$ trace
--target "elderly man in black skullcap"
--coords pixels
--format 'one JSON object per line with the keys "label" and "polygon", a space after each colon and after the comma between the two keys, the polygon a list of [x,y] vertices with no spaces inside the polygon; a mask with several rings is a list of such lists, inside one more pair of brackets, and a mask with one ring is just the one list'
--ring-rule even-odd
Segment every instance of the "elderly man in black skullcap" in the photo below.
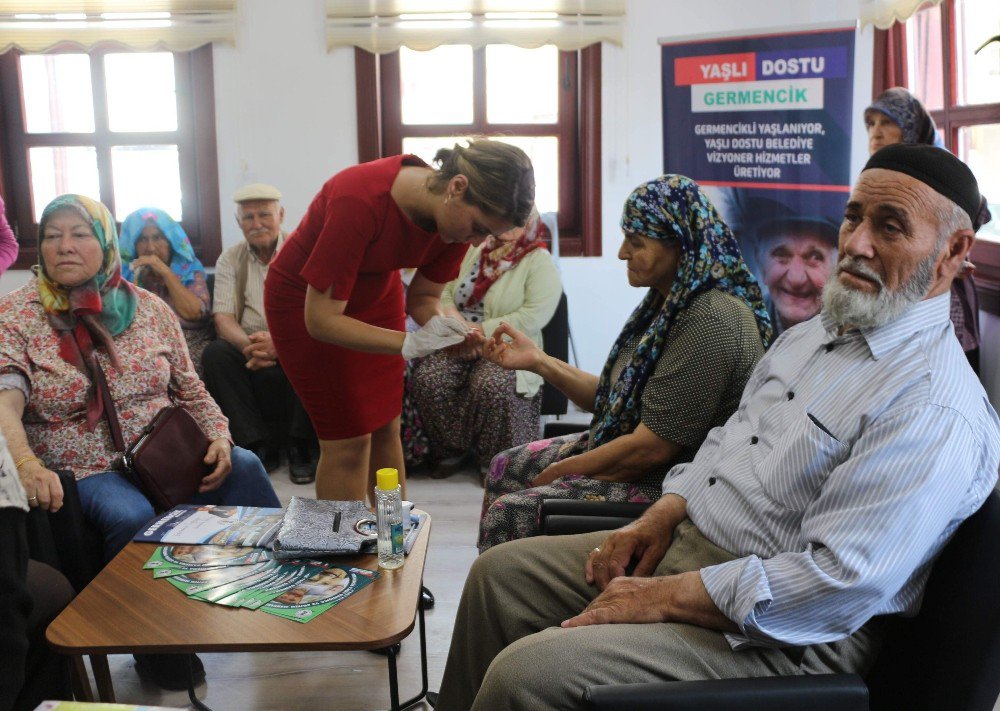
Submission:
{"label": "elderly man in black skullcap", "polygon": [[825,288],[822,314],[782,334],[751,374],[738,410],[724,425],[711,431],[692,462],[675,466],[664,481],[662,498],[637,521],[615,532],[521,539],[491,548],[474,563],[462,597],[437,709],[575,708],[586,685],[866,671],[871,665],[889,616],[916,614],[931,565],[960,523],[980,507],[995,485],[1000,457],[1000,422],[955,339],[949,317],[949,286],[972,244],[981,197],[969,167],[943,149],[898,144],[873,154],[852,192],[840,230],[837,269]]}

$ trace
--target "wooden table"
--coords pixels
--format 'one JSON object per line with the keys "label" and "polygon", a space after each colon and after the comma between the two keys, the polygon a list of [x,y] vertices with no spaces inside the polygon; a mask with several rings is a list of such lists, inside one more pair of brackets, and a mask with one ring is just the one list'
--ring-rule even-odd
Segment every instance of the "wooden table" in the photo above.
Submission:
{"label": "wooden table", "polygon": [[[156,544],[130,542],[62,612],[47,629],[46,638],[56,651],[77,656],[90,655],[101,701],[115,701],[106,655],[119,653],[263,652],[367,650],[387,648],[392,709],[403,709],[424,698],[428,689],[425,630],[421,600],[422,578],[431,524],[428,516],[402,568],[381,573],[380,578],[306,624],[257,611],[226,607],[188,599],[184,593],[165,580],[153,580],[152,571],[141,568],[155,550]],[[411,633],[419,612],[423,688],[418,696],[399,704],[395,652],[391,647]],[[337,558],[338,563],[377,570],[376,555]]]}

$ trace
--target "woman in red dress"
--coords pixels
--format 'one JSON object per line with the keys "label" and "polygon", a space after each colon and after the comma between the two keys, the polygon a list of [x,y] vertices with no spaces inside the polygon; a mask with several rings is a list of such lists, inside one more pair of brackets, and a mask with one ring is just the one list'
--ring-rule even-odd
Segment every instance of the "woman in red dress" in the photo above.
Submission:
{"label": "woman in red dress", "polygon": [[[456,276],[467,247],[524,224],[534,200],[534,177],[530,161],[520,149],[501,142],[483,139],[437,152],[437,171],[414,156],[395,156],[348,168],[329,180],[314,199],[301,222],[270,265],[265,284],[265,311],[279,361],[313,422],[321,448],[316,480],[318,499],[361,500],[373,495],[375,469],[395,466],[405,487],[404,464],[399,428],[402,401],[404,361],[462,341],[466,333],[455,320],[444,317],[439,298],[445,284]],[[408,266],[418,270],[405,295],[398,270]],[[417,333],[404,333],[407,312],[423,327]]]}

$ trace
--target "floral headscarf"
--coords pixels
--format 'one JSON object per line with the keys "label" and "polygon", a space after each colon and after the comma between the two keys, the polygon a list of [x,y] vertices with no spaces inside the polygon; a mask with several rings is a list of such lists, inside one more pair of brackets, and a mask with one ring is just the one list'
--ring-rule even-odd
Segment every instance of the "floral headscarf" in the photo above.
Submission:
{"label": "floral headscarf", "polygon": [[901,128],[903,143],[933,145],[944,148],[944,144],[933,119],[919,100],[905,88],[893,87],[880,94],[865,111],[865,117],[872,110],[885,114]]}
{"label": "floral headscarf", "polygon": [[543,236],[549,231],[542,221],[536,208],[532,208],[521,235],[517,240],[505,242],[489,237],[480,254],[478,274],[471,294],[466,303],[467,308],[473,308],[481,302],[489,288],[506,272],[512,269],[528,254],[538,248],[544,248]]}
{"label": "floral headscarf", "polygon": [[[91,431],[102,416],[104,407],[99,390],[96,386],[96,367],[95,342],[105,348],[115,369],[121,369],[113,339],[130,325],[135,315],[137,298],[132,286],[122,278],[121,265],[114,220],[105,205],[86,197],[72,194],[57,197],[44,208],[39,224],[37,280],[40,298],[49,323],[60,336],[59,355],[77,368],[91,380],[87,401],[87,422]],[[95,276],[83,284],[69,288],[61,286],[48,276],[42,256],[42,243],[47,222],[58,212],[65,210],[76,212],[90,225],[102,248],[103,258],[101,267]]]}
{"label": "floral headscarf", "polygon": [[136,243],[146,225],[152,223],[160,230],[169,242],[171,249],[170,268],[186,287],[194,282],[196,272],[205,272],[204,267],[195,255],[193,248],[188,237],[181,226],[165,212],[157,208],[145,207],[133,212],[126,217],[122,224],[119,242],[122,261],[122,277],[134,283],[135,277],[129,264],[137,257]]}
{"label": "floral headscarf", "polygon": [[[590,446],[595,447],[633,431],[640,421],[639,407],[644,388],[661,355],[675,315],[690,304],[696,295],[712,289],[719,289],[743,301],[754,313],[765,349],[770,344],[772,332],[768,314],[757,282],[744,261],[734,236],[715,208],[694,181],[681,175],[664,175],[637,188],[626,200],[621,219],[621,228],[627,233],[634,233],[681,246],[677,275],[667,296],[652,288],[629,318],[611,350],[600,377],[595,404],[594,424]],[[634,354],[612,384],[611,373],[620,351],[635,334],[642,334]]]}

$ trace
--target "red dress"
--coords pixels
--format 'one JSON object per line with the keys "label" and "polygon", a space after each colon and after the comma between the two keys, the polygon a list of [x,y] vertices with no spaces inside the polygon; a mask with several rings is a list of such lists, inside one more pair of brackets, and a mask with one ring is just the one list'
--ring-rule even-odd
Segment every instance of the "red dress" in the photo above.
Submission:
{"label": "red dress", "polygon": [[320,439],[346,439],[375,431],[400,414],[402,405],[404,361],[400,356],[365,353],[318,341],[309,335],[304,324],[304,306],[307,284],[322,293],[332,286],[331,299],[347,301],[345,314],[369,324],[400,331],[405,331],[404,293],[398,269],[413,266],[429,280],[442,284],[456,277],[468,244],[445,244],[438,235],[419,228],[404,214],[390,195],[391,186],[403,165],[427,165],[414,156],[395,156],[348,168],[332,177],[315,197],[295,232],[291,234],[269,267],[265,285],[265,310],[269,328],[283,369],[308,412]]}

